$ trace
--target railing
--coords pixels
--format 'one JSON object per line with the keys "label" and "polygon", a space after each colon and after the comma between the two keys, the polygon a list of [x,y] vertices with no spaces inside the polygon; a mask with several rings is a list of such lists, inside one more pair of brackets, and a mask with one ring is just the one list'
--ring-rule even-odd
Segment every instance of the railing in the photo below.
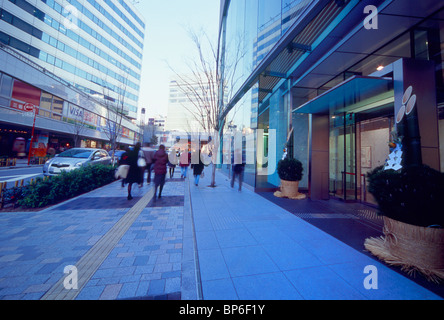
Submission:
{"label": "railing", "polygon": [[0,158],[0,167],[3,167],[16,166],[17,160],[16,158],[7,158],[3,157],[5,158]]}
{"label": "railing", "polygon": [[[342,177],[342,183],[344,192],[346,192],[347,188],[347,183],[349,184],[349,189],[354,190],[358,187],[357,186],[354,180],[350,181],[347,182],[346,176],[348,175],[355,176],[356,176],[356,173],[345,172],[341,171]],[[361,194],[360,195],[361,201],[366,202],[367,198],[366,191],[366,176],[365,174],[361,174],[360,189]]]}

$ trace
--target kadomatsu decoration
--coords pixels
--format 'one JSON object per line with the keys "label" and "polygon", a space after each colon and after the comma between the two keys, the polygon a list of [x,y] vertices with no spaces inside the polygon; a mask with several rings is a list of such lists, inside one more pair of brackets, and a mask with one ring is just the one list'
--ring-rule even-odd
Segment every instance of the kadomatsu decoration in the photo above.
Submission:
{"label": "kadomatsu decoration", "polygon": [[397,130],[396,134],[399,139],[391,144],[391,153],[385,165],[375,169],[368,174],[369,184],[369,190],[377,200],[380,212],[383,216],[384,222],[383,236],[378,238],[370,238],[365,240],[365,248],[380,259],[391,265],[399,266],[405,271],[411,274],[417,271],[421,272],[428,280],[438,282],[444,279],[444,215],[442,211],[442,202],[444,198],[444,174],[422,164],[420,137],[416,106],[417,98],[413,93],[413,87],[408,87],[404,94],[401,108],[396,116]]}

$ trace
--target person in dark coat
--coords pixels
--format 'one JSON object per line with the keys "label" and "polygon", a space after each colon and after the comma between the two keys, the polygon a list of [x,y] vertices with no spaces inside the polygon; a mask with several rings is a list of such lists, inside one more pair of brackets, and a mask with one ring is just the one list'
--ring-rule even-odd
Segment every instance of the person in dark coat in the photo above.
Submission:
{"label": "person in dark coat", "polygon": [[165,150],[165,146],[164,145],[160,145],[158,151],[154,154],[153,158],[154,162],[154,166],[153,170],[155,174],[154,180],[155,188],[154,199],[156,199],[157,192],[158,186],[159,188],[159,193],[158,198],[160,199],[164,184],[165,184],[165,179],[167,171],[167,165],[169,161],[168,156],[168,155]]}
{"label": "person in dark coat", "polygon": [[201,154],[199,151],[199,162],[196,164],[192,164],[191,166],[193,170],[194,180],[195,185],[198,186],[199,180],[202,173],[204,169],[204,165],[201,159]]}
{"label": "person in dark coat", "polygon": [[244,171],[246,163],[245,161],[245,157],[244,153],[240,150],[236,150],[235,152],[237,152],[241,154],[241,163],[235,163],[234,153],[232,156],[232,172],[231,187],[234,188],[234,184],[236,177],[237,176],[238,176],[239,182],[239,187],[238,191],[242,191],[242,186]]}
{"label": "person in dark coat", "polygon": [[141,173],[140,166],[139,168],[137,161],[138,163],[139,154],[141,146],[140,143],[137,143],[133,150],[129,151],[128,153],[127,164],[130,165],[128,175],[125,182],[128,183],[128,200],[134,199],[133,198],[131,194],[132,186],[133,182],[134,183],[142,184],[143,180],[142,171]]}

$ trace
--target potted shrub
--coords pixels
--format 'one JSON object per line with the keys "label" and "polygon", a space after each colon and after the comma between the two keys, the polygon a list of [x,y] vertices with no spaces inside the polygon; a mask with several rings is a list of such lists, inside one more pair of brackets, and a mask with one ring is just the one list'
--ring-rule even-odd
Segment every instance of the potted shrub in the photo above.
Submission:
{"label": "potted shrub", "polygon": [[306,195],[299,193],[299,182],[302,178],[303,174],[303,168],[302,164],[299,160],[291,158],[286,157],[278,162],[277,170],[281,183],[280,191],[277,191],[273,194],[278,197],[284,197],[292,199],[305,199]]}
{"label": "potted shrub", "polygon": [[408,166],[396,171],[391,169],[386,170],[381,166],[368,173],[369,185],[369,190],[375,198],[378,204],[380,212],[384,220],[383,237],[366,239],[365,244],[366,249],[379,258],[389,264],[399,266],[410,274],[419,271],[430,280],[437,282],[444,278],[444,214],[442,201],[444,200],[444,174],[424,165],[418,166]]}

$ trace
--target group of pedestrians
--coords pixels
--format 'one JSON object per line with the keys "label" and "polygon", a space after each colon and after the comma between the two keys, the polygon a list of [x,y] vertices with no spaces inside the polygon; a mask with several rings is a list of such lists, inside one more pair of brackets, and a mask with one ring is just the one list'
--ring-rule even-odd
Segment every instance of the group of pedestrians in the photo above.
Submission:
{"label": "group of pedestrians", "polygon": [[127,175],[122,181],[122,187],[126,182],[128,185],[128,194],[127,199],[129,200],[133,199],[132,194],[132,185],[136,183],[143,187],[144,172],[148,171],[146,183],[151,184],[151,172],[154,171],[155,197],[156,198],[158,187],[159,189],[159,193],[158,198],[161,198],[163,187],[165,183],[165,178],[167,171],[166,167],[168,162],[168,156],[165,150],[165,146],[161,145],[157,151],[153,149],[147,144],[142,148],[140,143],[137,143],[132,151],[128,149],[122,156],[119,162],[119,165],[128,165],[129,169]]}
{"label": "group of pedestrians", "polygon": [[[144,144],[144,148],[138,142],[132,150],[128,149],[122,156],[118,165],[128,165],[129,169],[126,178],[122,179],[122,188],[126,182],[128,185],[128,193],[127,200],[133,199],[132,194],[132,185],[136,183],[143,187],[144,172],[148,171],[146,183],[151,184],[151,172],[154,171],[154,182],[155,188],[154,199],[161,198],[162,193],[166,178],[167,171],[167,167],[169,168],[170,178],[172,178],[176,164],[169,161],[170,160],[164,145],[160,145],[158,150],[152,149],[149,144]],[[179,159],[179,165],[181,169],[181,178],[186,178],[189,166],[193,170],[194,182],[195,186],[198,186],[200,178],[203,174],[205,165],[202,161],[200,151],[196,151],[197,153],[193,159],[197,163],[192,163],[192,156],[190,151],[179,152],[180,150],[175,154]],[[233,170],[232,174],[231,187],[233,187],[236,176],[239,178],[239,191],[241,191],[245,163],[243,160],[242,163],[233,165]],[[157,190],[160,193],[157,195]]]}

